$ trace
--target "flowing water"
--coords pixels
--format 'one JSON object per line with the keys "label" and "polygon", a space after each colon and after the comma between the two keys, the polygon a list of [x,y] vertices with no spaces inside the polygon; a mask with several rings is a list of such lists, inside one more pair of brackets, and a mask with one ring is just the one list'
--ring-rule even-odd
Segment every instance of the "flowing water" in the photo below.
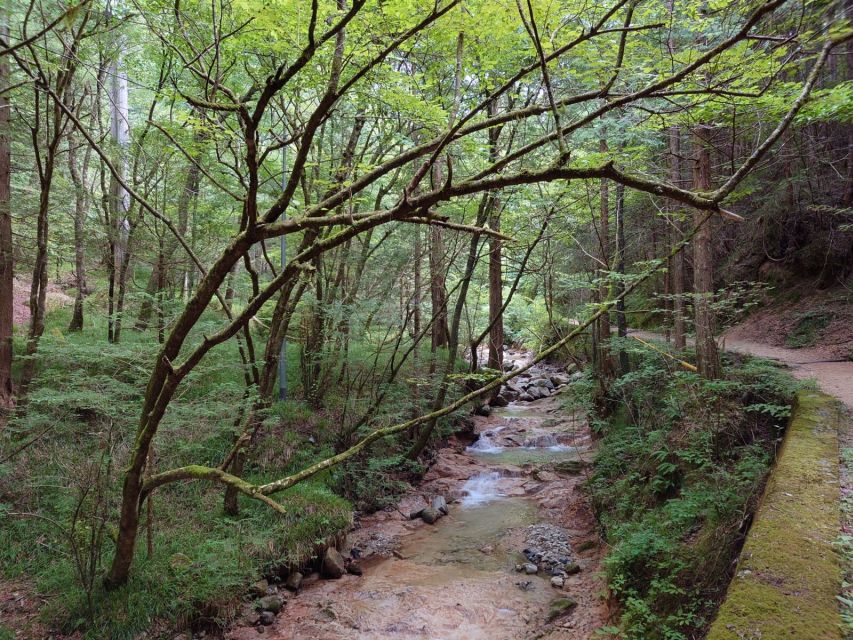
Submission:
{"label": "flowing water", "polygon": [[[515,566],[526,561],[522,553],[526,526],[564,515],[572,525],[572,513],[586,513],[575,487],[578,479],[564,480],[555,475],[547,485],[530,476],[556,462],[579,459],[589,450],[587,432],[569,419],[562,421],[554,419],[558,402],[553,398],[526,404],[511,404],[487,419],[478,419],[480,438],[462,452],[443,449],[421,488],[425,498],[438,493],[447,496],[451,512],[432,526],[402,517],[406,512],[378,514],[350,536],[352,545],[367,546],[376,539],[394,538],[394,555],[375,555],[362,563],[363,577],[348,576],[336,581],[308,578],[302,592],[288,601],[284,611],[262,637],[276,639],[337,640],[352,639],[518,640],[532,636],[544,623],[550,603],[564,594],[550,586],[550,576],[518,573]],[[595,582],[596,556],[582,575],[574,576],[572,596],[587,606],[583,614],[571,617],[569,634],[554,637],[586,640],[603,620]],[[258,633],[254,628],[236,629],[231,638],[256,638]],[[592,529],[588,515],[579,529]]]}

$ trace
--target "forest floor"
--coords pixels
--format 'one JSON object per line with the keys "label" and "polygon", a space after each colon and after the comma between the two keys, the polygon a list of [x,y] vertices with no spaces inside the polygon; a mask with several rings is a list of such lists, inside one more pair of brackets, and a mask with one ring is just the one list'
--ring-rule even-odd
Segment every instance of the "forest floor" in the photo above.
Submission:
{"label": "forest floor", "polygon": [[[599,571],[603,550],[599,544],[594,517],[581,486],[592,455],[592,441],[586,419],[564,408],[570,385],[560,393],[531,402],[518,402],[474,420],[475,444],[453,439],[439,451],[422,482],[394,508],[363,517],[348,538],[346,553],[360,557],[361,576],[345,575],[337,580],[321,580],[317,574],[306,579],[300,594],[290,597],[282,613],[263,635],[272,639],[310,638],[314,640],[401,638],[442,638],[508,640],[535,637],[588,639],[609,619],[604,580]],[[574,565],[562,587],[553,585],[551,571],[539,561],[540,570],[529,575],[523,569],[535,552],[543,549]],[[409,516],[430,504],[435,495],[447,498],[450,513],[432,526]],[[259,635],[255,626],[235,629],[227,636],[233,640],[253,639]]]}

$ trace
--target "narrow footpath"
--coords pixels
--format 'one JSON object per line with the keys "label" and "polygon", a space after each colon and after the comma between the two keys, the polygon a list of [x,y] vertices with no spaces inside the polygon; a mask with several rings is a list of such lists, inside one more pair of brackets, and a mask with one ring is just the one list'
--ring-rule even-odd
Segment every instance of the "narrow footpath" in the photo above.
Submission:
{"label": "narrow footpath", "polygon": [[[853,361],[841,361],[829,360],[819,351],[807,348],[793,349],[769,345],[736,337],[727,331],[718,341],[724,350],[778,361],[791,369],[792,375],[799,379],[814,379],[824,392],[837,398],[851,411],[853,411]],[[629,330],[629,336],[636,336],[645,340],[659,340],[663,338],[660,334],[637,330]]]}
{"label": "narrow footpath", "polygon": [[[279,640],[398,639],[518,640],[537,637],[589,640],[608,619],[604,582],[599,574],[601,555],[594,519],[581,489],[592,454],[592,443],[586,419],[562,408],[571,391],[571,379],[567,372],[540,365],[515,381],[515,394],[522,398],[474,420],[474,432],[467,441],[454,440],[438,452],[422,483],[393,509],[361,518],[341,553],[356,562],[361,575],[344,575],[336,580],[323,579],[317,574],[307,576],[297,594],[272,586],[287,602],[271,625],[236,628],[228,637],[236,640],[263,637]],[[446,500],[447,515],[428,525]],[[528,354],[508,352],[508,358],[522,362]]]}

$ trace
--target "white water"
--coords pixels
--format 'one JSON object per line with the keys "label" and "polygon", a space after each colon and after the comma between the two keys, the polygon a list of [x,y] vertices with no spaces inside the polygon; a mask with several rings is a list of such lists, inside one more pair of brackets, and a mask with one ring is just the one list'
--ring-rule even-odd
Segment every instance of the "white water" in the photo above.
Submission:
{"label": "white water", "polygon": [[476,442],[466,448],[468,452],[484,454],[494,454],[504,451],[504,447],[497,444],[495,442],[492,438],[504,428],[502,427],[496,427],[498,428],[481,433],[480,436]]}
{"label": "white water", "polygon": [[547,449],[550,451],[557,452],[567,451],[571,449],[571,447],[559,443],[556,437],[550,434],[539,436],[524,443],[523,448],[528,450]]}
{"label": "white water", "polygon": [[498,483],[501,477],[498,471],[481,473],[467,480],[462,488],[464,496],[461,502],[463,507],[479,506],[506,496],[498,490]]}

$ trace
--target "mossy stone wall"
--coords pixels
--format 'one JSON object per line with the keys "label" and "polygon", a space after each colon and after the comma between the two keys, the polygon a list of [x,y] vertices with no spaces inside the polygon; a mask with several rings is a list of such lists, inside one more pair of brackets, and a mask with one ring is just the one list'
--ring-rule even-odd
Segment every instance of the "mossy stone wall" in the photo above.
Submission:
{"label": "mossy stone wall", "polygon": [[773,471],[741,554],[734,579],[708,635],[708,640],[841,640],[840,617],[836,599],[841,587],[841,568],[833,543],[839,532],[839,455],[838,430],[842,427],[843,413],[836,399],[814,391],[801,391]]}

